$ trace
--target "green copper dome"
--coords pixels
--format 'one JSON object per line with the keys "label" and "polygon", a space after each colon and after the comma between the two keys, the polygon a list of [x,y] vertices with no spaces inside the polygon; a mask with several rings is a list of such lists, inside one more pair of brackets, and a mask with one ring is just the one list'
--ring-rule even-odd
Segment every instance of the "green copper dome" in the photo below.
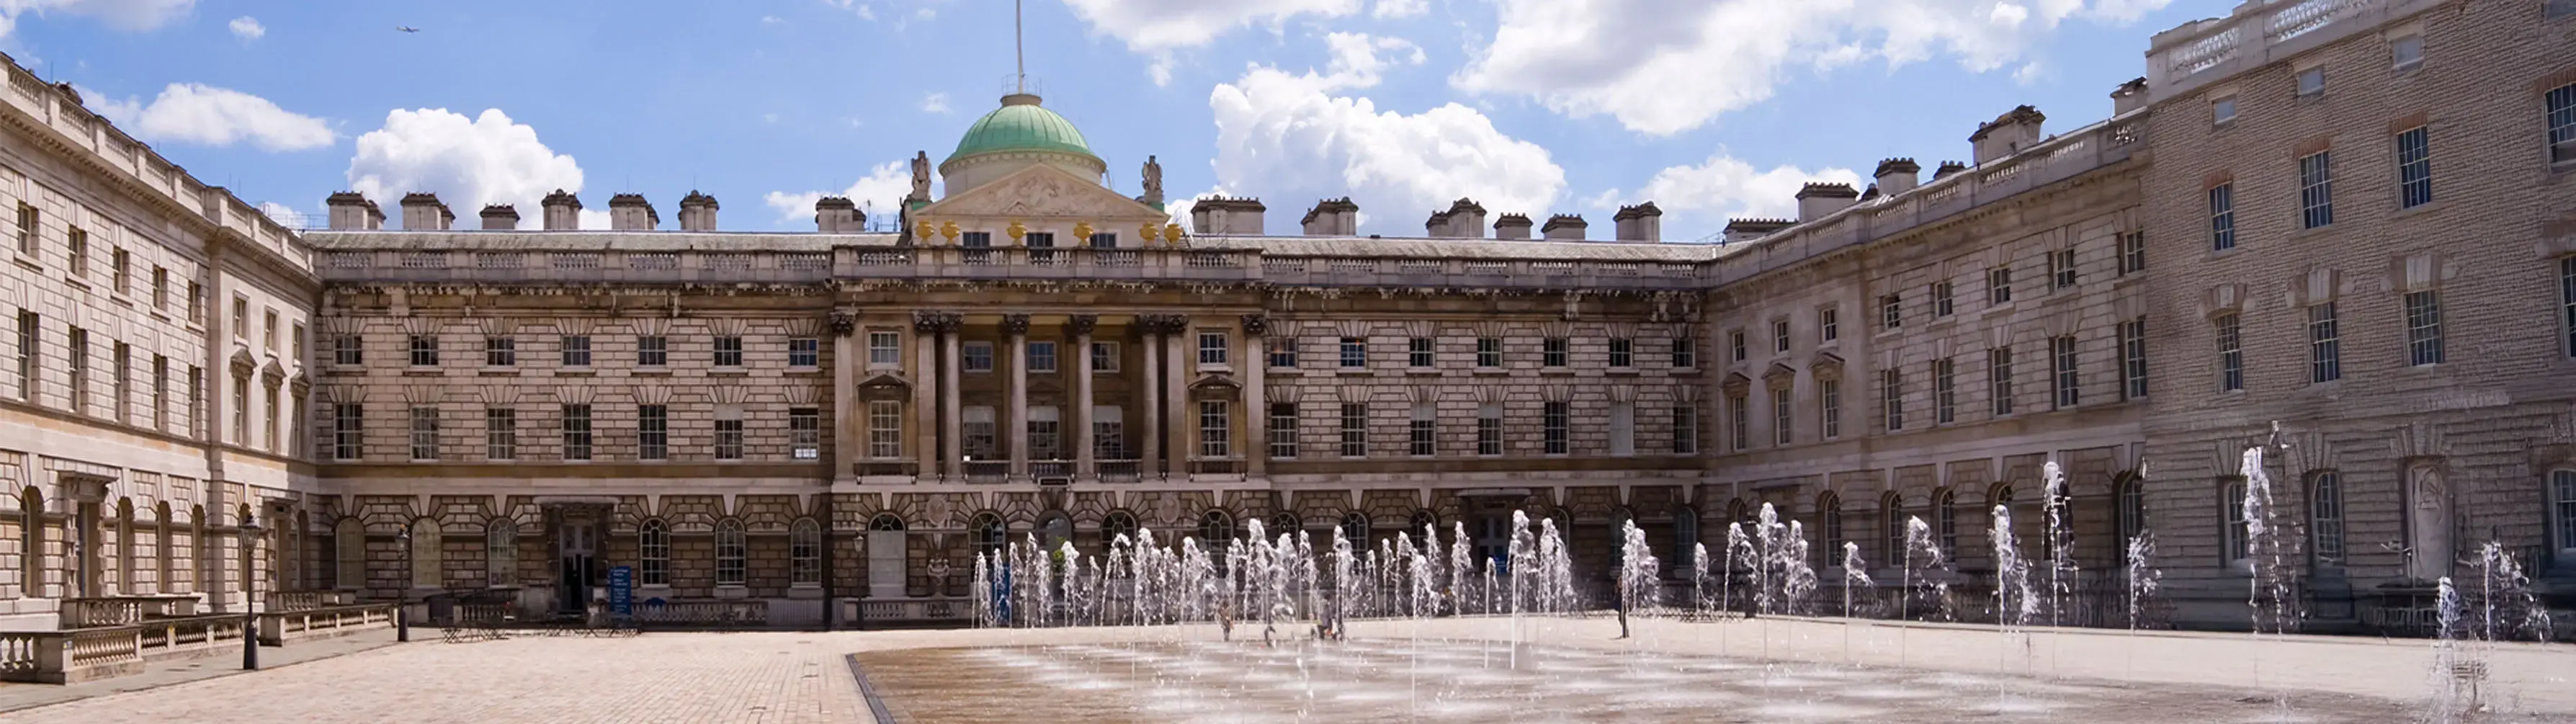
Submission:
{"label": "green copper dome", "polygon": [[1074,154],[1095,159],[1082,134],[1073,124],[1061,116],[1040,106],[1038,97],[1030,94],[1014,94],[1004,98],[1002,107],[980,118],[966,132],[948,161],[981,154],[1014,151],[1046,151]]}

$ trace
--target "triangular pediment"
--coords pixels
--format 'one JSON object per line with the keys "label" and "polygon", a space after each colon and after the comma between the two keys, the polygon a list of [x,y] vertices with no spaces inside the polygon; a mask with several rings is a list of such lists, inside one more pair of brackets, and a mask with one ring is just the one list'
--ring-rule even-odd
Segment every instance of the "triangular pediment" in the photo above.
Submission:
{"label": "triangular pediment", "polygon": [[1059,218],[1086,220],[1102,224],[1109,222],[1165,222],[1170,214],[1111,191],[1097,182],[1045,164],[1031,166],[931,204],[915,214],[917,218],[964,217]]}

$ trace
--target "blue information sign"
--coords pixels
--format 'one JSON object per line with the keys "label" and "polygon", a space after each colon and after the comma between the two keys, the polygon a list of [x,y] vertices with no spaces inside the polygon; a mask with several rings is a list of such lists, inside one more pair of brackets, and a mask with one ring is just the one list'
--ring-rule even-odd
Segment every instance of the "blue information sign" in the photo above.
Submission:
{"label": "blue information sign", "polygon": [[630,616],[633,612],[633,570],[631,566],[614,566],[609,571],[609,602],[611,613],[618,616]]}

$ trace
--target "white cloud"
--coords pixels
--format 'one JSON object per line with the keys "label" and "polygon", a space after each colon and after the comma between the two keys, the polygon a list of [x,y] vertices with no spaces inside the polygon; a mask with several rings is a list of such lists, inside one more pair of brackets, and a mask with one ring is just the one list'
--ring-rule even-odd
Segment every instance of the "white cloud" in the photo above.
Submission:
{"label": "white cloud", "polygon": [[859,179],[843,191],[830,193],[819,191],[795,192],[771,191],[764,198],[764,202],[779,212],[779,222],[812,221],[815,201],[829,194],[849,198],[873,219],[891,219],[901,207],[901,200],[911,190],[911,179],[908,161],[890,161],[874,167],[868,175]]}
{"label": "white cloud", "polygon": [[920,105],[921,110],[927,113],[945,114],[951,111],[946,93],[934,92],[926,95]]}
{"label": "white cloud", "polygon": [[1719,151],[1699,165],[1666,167],[1658,172],[1634,193],[1613,189],[1587,200],[1586,206],[1606,212],[1620,205],[1652,200],[1666,215],[1663,226],[1673,230],[1695,229],[1710,233],[1723,226],[1729,216],[1796,217],[1796,193],[1808,182],[1862,184],[1862,175],[1848,168],[1825,168],[1812,171],[1786,165],[1764,170]]}
{"label": "white cloud", "polygon": [[1329,18],[1351,15],[1360,10],[1361,0],[1064,0],[1078,18],[1089,24],[1094,32],[1105,33],[1122,41],[1130,50],[1153,57],[1148,71],[1157,85],[1169,84],[1175,49],[1205,45],[1224,32],[1240,27],[1266,23],[1275,29],[1301,14]]}
{"label": "white cloud", "polygon": [[1425,53],[1417,46],[1403,38],[1380,37],[1354,33],[1334,32],[1325,37],[1330,57],[1324,78],[1330,81],[1333,87],[1367,88],[1376,86],[1382,79],[1383,71],[1395,61],[1380,57],[1381,51],[1402,56],[1404,61],[1417,65],[1426,61]]}
{"label": "white cloud", "polygon": [[[1403,220],[1421,218],[1461,197],[1473,198],[1496,215],[1513,212],[1544,216],[1563,193],[1564,173],[1543,147],[1500,133],[1480,111],[1453,103],[1415,114],[1379,112],[1369,98],[1332,95],[1336,91],[1374,86],[1388,61],[1376,51],[1399,54],[1412,45],[1357,35],[1328,37],[1335,56],[1326,73],[1293,75],[1266,66],[1252,65],[1238,81],[1215,86],[1209,98],[1219,136],[1213,165],[1218,189],[1268,197],[1274,216],[1293,220],[1314,200],[1349,195],[1372,217]],[[1419,230],[1389,229],[1390,233],[1413,234]]]}
{"label": "white cloud", "polygon": [[1490,40],[1451,80],[1460,90],[1531,97],[1560,113],[1579,118],[1607,112],[1633,131],[1666,136],[1695,128],[1719,115],[1764,101],[1792,71],[1831,69],[1867,59],[1880,59],[1891,68],[1947,56],[1971,72],[1989,72],[2025,59],[2036,42],[2073,16],[2125,23],[2172,0],[1501,0],[1500,24]]}
{"label": "white cloud", "polygon": [[229,31],[236,37],[245,42],[257,40],[264,36],[265,28],[254,18],[250,16],[244,16],[231,20],[228,24]]}
{"label": "white cloud", "polygon": [[262,202],[256,206],[262,214],[281,225],[291,228],[300,228],[306,225],[306,216],[287,205],[273,202]]}
{"label": "white cloud", "polygon": [[[543,220],[538,202],[553,189],[580,192],[585,177],[573,157],[556,153],[543,144],[532,127],[515,122],[499,109],[487,109],[474,119],[442,109],[390,110],[382,128],[359,136],[347,175],[351,188],[389,207],[410,192],[433,192],[463,219],[473,219],[483,205],[501,203],[517,205],[523,226],[536,226]],[[582,213],[583,228],[593,228],[592,211]],[[598,213],[598,227],[605,227],[605,212]]]}
{"label": "white cloud", "polygon": [[1393,18],[1417,16],[1426,13],[1428,9],[1428,0],[1377,0],[1372,7],[1372,16],[1379,18]]}
{"label": "white cloud", "polygon": [[93,109],[131,134],[148,141],[164,141],[222,147],[246,140],[268,151],[294,151],[333,145],[336,137],[324,119],[292,113],[263,98],[233,90],[202,85],[172,83],[147,105],[132,97],[121,101],[87,88],[77,88]]}
{"label": "white cloud", "polygon": [[769,16],[764,16],[760,19],[763,24],[784,24],[783,20],[773,15]]}
{"label": "white cloud", "polygon": [[6,36],[15,26],[15,19],[24,13],[33,12],[41,16],[54,13],[94,17],[113,29],[127,31],[152,31],[192,10],[196,0],[0,0],[0,36]]}
{"label": "white cloud", "polygon": [[779,117],[777,113],[771,112],[769,113],[764,113],[762,116],[764,123],[776,123]]}

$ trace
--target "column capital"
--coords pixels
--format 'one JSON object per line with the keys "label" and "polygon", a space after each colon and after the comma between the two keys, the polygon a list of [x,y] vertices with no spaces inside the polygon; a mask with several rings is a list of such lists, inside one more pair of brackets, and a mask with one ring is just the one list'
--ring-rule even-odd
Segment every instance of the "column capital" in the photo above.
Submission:
{"label": "column capital", "polygon": [[914,327],[917,332],[935,333],[940,332],[954,332],[962,327],[962,314],[956,312],[934,311],[914,311]]}
{"label": "column capital", "polygon": [[844,309],[835,309],[828,314],[827,319],[828,327],[836,337],[848,337],[855,331],[857,324],[856,316],[854,312]]}
{"label": "column capital", "polygon": [[1240,316],[1240,327],[1247,336],[1266,336],[1268,329],[1268,319],[1265,314],[1253,313]]}
{"label": "column capital", "polygon": [[1099,319],[1097,314],[1076,314],[1069,317],[1065,327],[1070,333],[1078,335],[1087,335],[1096,332]]}
{"label": "column capital", "polygon": [[1031,327],[1031,315],[1024,313],[1008,313],[1003,315],[999,326],[1007,335],[1025,335]]}
{"label": "column capital", "polygon": [[1159,334],[1177,334],[1186,330],[1188,323],[1188,316],[1174,313],[1149,313],[1136,315],[1136,324],[1143,332]]}

